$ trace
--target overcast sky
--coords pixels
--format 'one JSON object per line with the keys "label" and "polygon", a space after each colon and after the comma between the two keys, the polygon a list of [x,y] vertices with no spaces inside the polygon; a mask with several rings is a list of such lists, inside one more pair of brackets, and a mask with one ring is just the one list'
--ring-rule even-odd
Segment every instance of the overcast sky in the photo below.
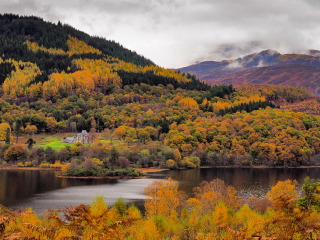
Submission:
{"label": "overcast sky", "polygon": [[0,13],[14,13],[24,15],[34,15],[42,17],[46,21],[67,23],[91,35],[98,35],[117,42],[130,49],[150,59],[160,66],[170,68],[183,67],[200,61],[211,60],[219,60],[235,58],[251,53],[266,49],[273,49],[283,53],[300,53],[307,49],[320,49],[320,0],[98,0],[0,0]]}

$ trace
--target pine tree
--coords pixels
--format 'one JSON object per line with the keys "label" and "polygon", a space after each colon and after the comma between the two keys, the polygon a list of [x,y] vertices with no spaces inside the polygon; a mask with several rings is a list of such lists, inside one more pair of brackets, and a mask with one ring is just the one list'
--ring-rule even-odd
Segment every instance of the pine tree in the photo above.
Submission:
{"label": "pine tree", "polygon": [[16,120],[14,124],[14,130],[16,137],[16,143],[18,143],[18,138],[21,134],[22,130],[21,131],[22,125],[22,120],[20,118],[16,118]]}
{"label": "pine tree", "polygon": [[5,138],[5,144],[10,144],[11,140],[11,137],[10,128],[7,128]]}
{"label": "pine tree", "polygon": [[36,142],[36,140],[35,142],[33,138],[29,138],[26,143],[27,144],[29,145],[27,146],[29,150],[31,150],[33,146]]}
{"label": "pine tree", "polygon": [[112,147],[110,151],[110,159],[111,167],[113,168],[115,166],[116,162],[119,157],[119,153],[116,149],[115,147]]}

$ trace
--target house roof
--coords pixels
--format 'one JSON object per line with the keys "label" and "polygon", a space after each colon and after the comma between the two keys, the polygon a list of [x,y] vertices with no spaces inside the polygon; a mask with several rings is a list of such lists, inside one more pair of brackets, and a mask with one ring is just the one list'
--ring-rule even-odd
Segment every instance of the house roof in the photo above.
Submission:
{"label": "house roof", "polygon": [[82,132],[77,134],[77,136],[83,136],[88,135],[88,132],[86,130],[82,130]]}

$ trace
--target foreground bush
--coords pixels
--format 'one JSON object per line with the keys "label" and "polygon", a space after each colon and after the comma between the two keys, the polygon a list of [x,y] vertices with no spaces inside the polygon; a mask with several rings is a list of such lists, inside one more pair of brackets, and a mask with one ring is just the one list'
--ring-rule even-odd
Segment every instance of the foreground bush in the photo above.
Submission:
{"label": "foreground bush", "polygon": [[[308,207],[298,206],[295,187],[296,181],[288,181],[280,182],[274,186],[264,199],[250,198],[247,203],[237,197],[235,189],[231,186],[226,186],[222,180],[216,179],[210,182],[204,182],[194,189],[195,197],[187,199],[185,194],[178,189],[178,183],[170,179],[159,181],[155,181],[145,189],[146,200],[145,205],[145,217],[140,212],[134,205],[129,207],[121,198],[116,201],[113,207],[107,207],[102,197],[97,197],[90,206],[81,205],[60,210],[48,210],[46,217],[38,217],[31,209],[21,212],[13,212],[0,207],[0,239],[114,239],[125,239],[129,240],[138,239],[193,239],[202,240],[206,239],[241,240],[253,239],[286,240],[299,240],[318,239],[320,227],[320,215],[316,208],[314,200]],[[306,178],[303,190],[307,193],[303,199],[302,203],[319,197],[318,183]]]}

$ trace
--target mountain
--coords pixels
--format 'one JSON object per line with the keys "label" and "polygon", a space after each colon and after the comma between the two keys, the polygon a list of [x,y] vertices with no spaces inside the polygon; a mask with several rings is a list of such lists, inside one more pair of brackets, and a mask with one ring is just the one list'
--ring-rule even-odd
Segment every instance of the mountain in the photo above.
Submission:
{"label": "mountain", "polygon": [[311,50],[306,54],[281,54],[272,50],[266,50],[261,52],[248,55],[242,58],[231,60],[227,60],[219,62],[211,61],[203,62],[179,69],[181,72],[194,74],[201,80],[211,84],[231,84],[235,85],[248,84],[266,84],[287,85],[303,87],[307,88],[312,93],[316,95],[320,95],[320,51],[315,50]]}

